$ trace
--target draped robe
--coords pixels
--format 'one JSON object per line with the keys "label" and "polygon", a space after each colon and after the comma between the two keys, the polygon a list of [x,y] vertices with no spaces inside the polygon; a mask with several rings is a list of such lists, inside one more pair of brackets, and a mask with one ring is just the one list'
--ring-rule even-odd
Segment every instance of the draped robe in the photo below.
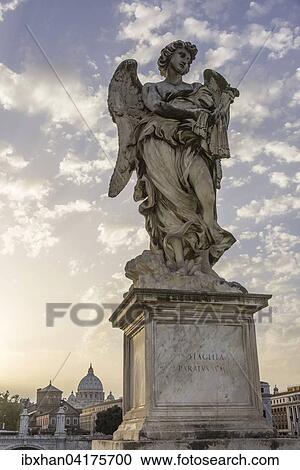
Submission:
{"label": "draped robe", "polygon": [[190,119],[170,118],[151,112],[140,122],[136,129],[135,136],[137,147],[137,168],[138,180],[135,188],[134,199],[141,202],[139,209],[146,219],[146,228],[150,236],[152,249],[159,249],[163,251],[167,260],[175,260],[171,242],[172,238],[179,238],[182,242],[185,259],[195,259],[204,250],[209,250],[209,258],[212,265],[217,261],[224,252],[236,241],[232,234],[220,227],[217,221],[216,204],[214,210],[213,223],[209,227],[203,219],[202,210],[204,201],[199,200],[190,182],[190,169],[193,162],[198,159],[203,159],[209,170],[210,183],[216,193],[216,156],[210,149],[215,145],[216,137],[220,140],[219,154],[226,154],[228,145],[227,132],[224,138],[224,126],[209,125],[209,117],[215,108],[214,98],[208,87],[199,83],[189,84],[182,84],[178,88],[173,86],[171,90],[158,84],[149,83],[144,86],[144,94],[155,91],[162,101],[181,109],[203,108],[203,112],[197,121],[204,123],[198,135],[194,132],[195,121]]}

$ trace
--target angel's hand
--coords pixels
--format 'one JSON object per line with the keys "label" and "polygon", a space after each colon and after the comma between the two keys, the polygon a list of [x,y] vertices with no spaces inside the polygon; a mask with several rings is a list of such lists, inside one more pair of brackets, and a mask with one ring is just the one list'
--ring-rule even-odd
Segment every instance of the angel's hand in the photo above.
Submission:
{"label": "angel's hand", "polygon": [[228,96],[230,100],[230,103],[233,103],[235,98],[238,97],[239,97],[239,92],[237,88],[228,87],[225,91],[225,92]]}

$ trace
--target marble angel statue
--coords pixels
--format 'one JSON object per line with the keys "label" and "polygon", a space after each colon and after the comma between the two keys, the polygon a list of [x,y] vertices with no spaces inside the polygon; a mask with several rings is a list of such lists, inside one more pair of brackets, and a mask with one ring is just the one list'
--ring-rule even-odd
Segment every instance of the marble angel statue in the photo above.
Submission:
{"label": "marble angel statue", "polygon": [[206,290],[235,291],[243,288],[237,283],[228,283],[213,270],[213,266],[227,249],[236,241],[233,235],[217,223],[216,192],[220,185],[222,175],[221,160],[230,156],[227,134],[230,105],[239,94],[238,90],[231,87],[219,73],[209,69],[204,71],[204,83],[187,83],[183,80],[197,54],[197,46],[177,39],[162,49],[158,62],[158,68],[164,78],[161,82],[141,84],[137,75],[137,61],[125,60],[119,65],[112,78],[109,88],[108,104],[111,115],[118,128],[119,150],[117,161],[110,183],[109,196],[114,197],[120,193],[130,180],[132,172],[136,171],[137,179],[134,191],[134,201],[140,201],[139,211],[145,218],[145,226],[150,238],[150,250],[145,250],[141,255],[127,263],[125,270],[126,276],[133,280],[136,287],[182,288],[193,290]]}

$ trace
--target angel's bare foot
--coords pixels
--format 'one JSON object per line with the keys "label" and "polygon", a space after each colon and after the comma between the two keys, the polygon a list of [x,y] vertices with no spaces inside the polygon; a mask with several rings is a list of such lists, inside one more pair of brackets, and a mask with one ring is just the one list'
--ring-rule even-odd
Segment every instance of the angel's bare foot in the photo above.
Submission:
{"label": "angel's bare foot", "polygon": [[217,278],[219,278],[218,274],[213,270],[209,261],[209,251],[207,250],[206,249],[203,253],[202,257],[201,270],[204,274],[207,274]]}
{"label": "angel's bare foot", "polygon": [[184,262],[183,265],[177,267],[176,275],[177,274],[187,275],[187,268]]}

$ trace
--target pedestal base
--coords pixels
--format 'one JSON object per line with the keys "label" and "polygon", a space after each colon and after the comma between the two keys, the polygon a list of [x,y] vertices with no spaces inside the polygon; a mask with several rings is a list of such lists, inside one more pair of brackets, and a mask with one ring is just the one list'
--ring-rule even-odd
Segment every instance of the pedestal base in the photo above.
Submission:
{"label": "pedestal base", "polygon": [[120,327],[124,332],[124,420],[113,436],[114,441],[173,441],[194,442],[204,438],[214,439],[270,436],[273,432],[262,415],[262,409],[254,322],[252,314],[268,305],[269,295],[233,293],[201,293],[152,289],[133,289],[110,318],[114,327]]}
{"label": "pedestal base", "polygon": [[238,439],[235,438],[231,439],[203,439],[195,441],[128,441],[96,440],[92,441],[92,450],[213,450],[300,450],[300,439],[286,438],[266,438],[260,439],[256,438],[242,438]]}

